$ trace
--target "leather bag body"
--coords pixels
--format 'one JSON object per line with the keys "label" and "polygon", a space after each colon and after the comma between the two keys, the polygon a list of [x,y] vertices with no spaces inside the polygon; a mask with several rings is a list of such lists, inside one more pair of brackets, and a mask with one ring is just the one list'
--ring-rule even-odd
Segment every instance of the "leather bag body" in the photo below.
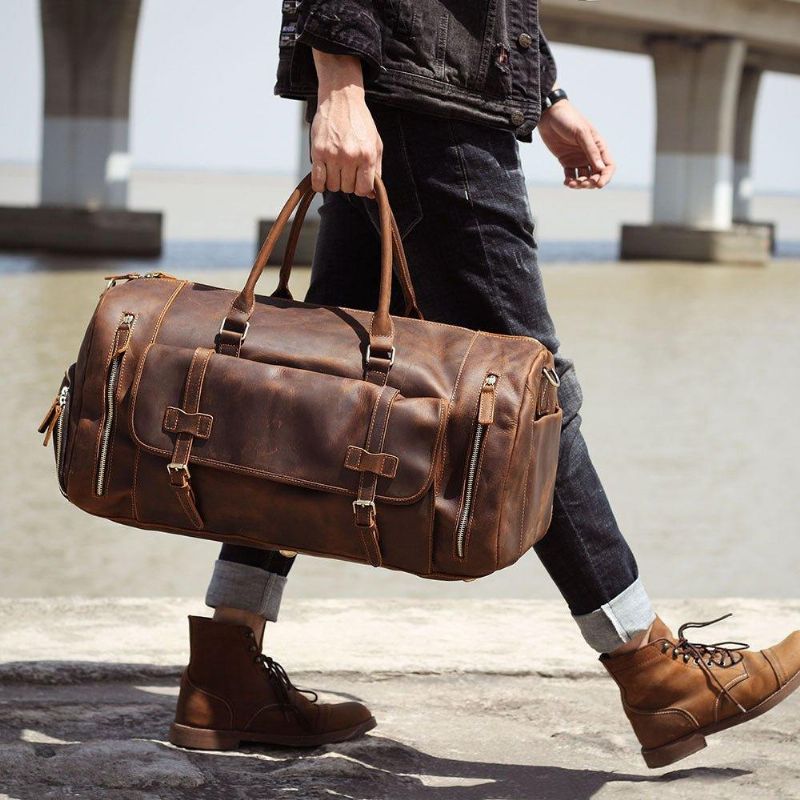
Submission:
{"label": "leather bag body", "polygon": [[[487,575],[516,561],[545,534],[550,521],[562,416],[552,354],[533,338],[486,333],[424,320],[418,310],[401,242],[382,182],[376,181],[382,235],[381,288],[376,312],[311,305],[293,300],[287,286],[297,237],[313,193],[308,175],[292,193],[264,244],[243,290],[238,292],[156,274],[115,277],[101,297],[78,353],[40,430],[53,439],[59,483],[67,499],[87,512],[127,525],[264,548],[289,550],[382,566],[430,578],[465,579]],[[297,207],[277,290],[269,297],[255,296],[255,285],[280,234]],[[404,291],[407,316],[388,315],[393,268]]]}

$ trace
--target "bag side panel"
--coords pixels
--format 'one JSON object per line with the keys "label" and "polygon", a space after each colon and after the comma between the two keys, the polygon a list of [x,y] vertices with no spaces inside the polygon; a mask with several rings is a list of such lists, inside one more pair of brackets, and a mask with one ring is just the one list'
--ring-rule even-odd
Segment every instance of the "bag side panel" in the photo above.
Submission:
{"label": "bag side panel", "polygon": [[[132,444],[125,419],[131,384],[137,363],[148,343],[155,335],[166,308],[184,283],[169,279],[139,279],[115,286],[104,293],[91,324],[92,333],[85,352],[85,365],[80,386],[80,407],[73,417],[75,426],[68,480],[68,496],[71,502],[92,514],[111,517],[131,517],[133,477],[137,450]],[[107,409],[107,383],[114,340],[122,317],[131,313],[135,318],[126,352],[121,362],[115,395],[115,419],[108,446],[111,466],[108,472],[106,492],[101,496],[96,493],[97,462]]]}
{"label": "bag side panel", "polygon": [[542,373],[543,368],[553,368],[553,356],[544,349],[532,366],[525,389],[518,422],[518,434],[512,451],[500,525],[499,546],[499,569],[513,564],[546,532],[550,519],[560,436],[561,410],[554,407],[552,412],[537,419],[537,409],[543,389],[551,390]]}
{"label": "bag side panel", "polygon": [[[501,562],[498,537],[504,499],[503,487],[507,479],[511,455],[517,435],[519,412],[525,393],[525,385],[532,363],[545,350],[540,344],[529,339],[480,333],[475,338],[452,396],[440,477],[434,538],[433,572],[462,577],[477,577],[495,572]],[[480,393],[487,375],[497,376],[493,422],[485,428],[473,475],[474,479],[470,506],[467,488],[475,439]]]}

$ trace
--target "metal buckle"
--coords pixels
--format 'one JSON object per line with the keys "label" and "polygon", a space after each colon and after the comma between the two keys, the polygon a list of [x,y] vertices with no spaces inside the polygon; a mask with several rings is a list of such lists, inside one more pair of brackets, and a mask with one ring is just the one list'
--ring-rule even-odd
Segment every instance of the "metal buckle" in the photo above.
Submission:
{"label": "metal buckle", "polygon": [[[393,346],[388,352],[387,356],[389,363],[389,367],[393,366],[395,359],[395,349]],[[368,343],[366,350],[365,359],[368,364],[371,359],[371,347]]]}
{"label": "metal buckle", "polygon": [[[224,318],[219,328],[218,335],[222,335],[223,331],[232,333],[236,334],[240,332],[234,330],[225,328],[225,323],[228,318]],[[250,328],[250,321],[248,320],[245,325],[244,331],[241,334],[240,344],[244,342]]]}
{"label": "metal buckle", "polygon": [[353,501],[353,508],[354,514],[357,513],[359,507],[364,508],[369,508],[374,514],[376,511],[376,507],[374,501],[370,500],[357,499]]}
{"label": "metal buckle", "polygon": [[187,480],[191,479],[189,470],[188,465],[183,463],[172,462],[167,465],[167,469],[168,473],[179,472],[184,472]]}

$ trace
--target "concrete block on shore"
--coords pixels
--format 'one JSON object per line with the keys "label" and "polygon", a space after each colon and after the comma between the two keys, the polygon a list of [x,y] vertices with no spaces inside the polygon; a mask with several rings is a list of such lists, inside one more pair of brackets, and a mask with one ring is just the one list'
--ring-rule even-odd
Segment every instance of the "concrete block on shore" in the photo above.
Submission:
{"label": "concrete block on shore", "polygon": [[735,225],[729,230],[700,229],[686,226],[672,225],[622,225],[620,257],[624,260],[686,261],[708,263],[741,264],[760,266],[765,264],[770,260],[773,248],[773,229],[768,225],[747,224]]}
{"label": "concrete block on shore", "polygon": [[[297,241],[293,263],[299,265],[310,265],[313,259],[319,227],[319,216],[309,214],[305,220]],[[278,265],[282,264],[291,226],[287,225],[278,239],[268,262],[271,265]],[[262,245],[274,223],[274,220],[259,220],[257,234],[257,250]]]}
{"label": "concrete block on shore", "polygon": [[37,250],[94,255],[111,255],[145,257],[158,257],[162,250],[162,212],[133,211],[122,209],[93,209],[63,206],[36,206],[24,207],[0,206],[0,249],[13,250]]}

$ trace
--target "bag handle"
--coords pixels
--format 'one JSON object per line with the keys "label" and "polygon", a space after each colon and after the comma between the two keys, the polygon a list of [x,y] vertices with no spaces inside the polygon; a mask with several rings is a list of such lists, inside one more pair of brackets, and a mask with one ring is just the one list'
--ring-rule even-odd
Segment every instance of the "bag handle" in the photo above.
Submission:
{"label": "bag handle", "polygon": [[[401,239],[392,237],[392,215],[384,183],[379,176],[375,177],[375,189],[380,221],[381,248],[380,269],[380,285],[377,309],[373,314],[369,335],[369,342],[365,356],[367,380],[384,385],[390,368],[394,361],[394,329],[389,311],[392,283],[392,251],[395,246],[405,262]],[[310,172],[301,180],[282,208],[260,249],[244,287],[234,300],[220,327],[217,344],[217,352],[238,357],[241,347],[249,328],[249,320],[255,305],[255,287],[267,263],[276,243],[292,213],[306,197],[313,194]],[[307,210],[310,197],[305,204]],[[407,285],[412,286],[409,279]]]}
{"label": "bag handle", "polygon": [[[292,227],[287,241],[277,287],[271,296],[289,300],[293,300],[289,285],[289,281],[294,262],[295,253],[302,227],[308,210],[315,194],[313,190],[304,195],[299,204],[292,223]],[[391,218],[394,264],[394,268],[405,299],[405,316],[424,319],[421,311],[418,307],[414,289],[402,243],[402,239],[393,212]]]}

